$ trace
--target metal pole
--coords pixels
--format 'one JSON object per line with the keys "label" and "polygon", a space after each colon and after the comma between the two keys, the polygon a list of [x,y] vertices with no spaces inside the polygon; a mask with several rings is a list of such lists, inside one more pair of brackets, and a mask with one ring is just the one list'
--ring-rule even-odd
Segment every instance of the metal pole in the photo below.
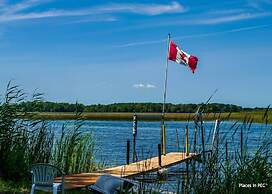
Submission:
{"label": "metal pole", "polygon": [[212,140],[212,149],[214,149],[214,143],[218,129],[220,123],[219,119],[216,119],[214,129]]}
{"label": "metal pole", "polygon": [[220,120],[218,120],[218,125],[216,135],[216,154],[218,157],[219,145],[220,131]]}
{"label": "metal pole", "polygon": [[162,154],[165,155],[166,155],[166,131],[164,123],[162,126],[162,138],[161,142],[162,146],[161,144],[162,148]]}
{"label": "metal pole", "polygon": [[165,155],[166,153],[166,139],[165,126],[164,122],[165,114],[165,106],[167,90],[168,71],[168,66],[169,62],[168,58],[169,54],[169,48],[170,38],[170,34],[168,34],[167,47],[166,65],[165,75],[164,86],[163,103],[162,111],[162,115],[161,132],[161,138],[162,154]]}
{"label": "metal pole", "polygon": [[127,150],[126,159],[126,163],[129,164],[130,156],[130,140],[127,140]]}
{"label": "metal pole", "polygon": [[203,158],[204,164],[205,162],[205,134],[203,124],[203,117],[202,113],[200,113],[200,117],[201,121],[200,119],[201,123],[201,132],[202,146]]}
{"label": "metal pole", "polygon": [[194,132],[194,153],[196,153],[196,145],[197,139],[196,141],[197,135],[197,130],[195,125]]}
{"label": "metal pole", "polygon": [[185,135],[186,135],[185,139],[186,137],[185,142],[186,152],[186,156],[189,156],[189,142],[188,129],[188,125],[186,125],[186,132]]}
{"label": "metal pole", "polygon": [[163,102],[162,113],[162,124],[164,124],[165,108],[166,96],[167,92],[167,88],[168,74],[168,68],[169,62],[168,58],[169,54],[169,48],[170,38],[170,34],[168,34],[167,46],[167,50],[166,65],[165,77],[164,86]]}
{"label": "metal pole", "polygon": [[136,144],[137,128],[137,116],[135,113],[133,116],[133,143],[132,152],[133,156],[132,161],[135,162],[137,157],[136,156]]}
{"label": "metal pole", "polygon": [[241,157],[243,160],[243,128],[241,127],[240,141],[240,147]]}

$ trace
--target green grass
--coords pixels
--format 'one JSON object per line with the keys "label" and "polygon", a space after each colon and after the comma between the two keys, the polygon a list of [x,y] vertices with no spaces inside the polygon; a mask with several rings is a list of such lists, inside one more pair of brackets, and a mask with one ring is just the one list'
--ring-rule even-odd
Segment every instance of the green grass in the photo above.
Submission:
{"label": "green grass", "polygon": [[30,193],[30,187],[31,183],[22,182],[6,181],[0,179],[0,189],[1,193]]}
{"label": "green grass", "polygon": [[[91,133],[84,133],[81,129],[84,121],[80,120],[80,114],[79,112],[74,113],[77,119],[72,121],[73,125],[69,126],[66,122],[62,125],[60,138],[58,138],[51,122],[50,121],[27,119],[29,118],[18,119],[18,117],[27,114],[19,109],[16,105],[26,99],[25,93],[17,86],[9,83],[6,92],[0,100],[0,184],[0,193],[6,192],[11,193],[27,193],[30,185],[31,177],[29,172],[33,163],[47,163],[52,164],[60,168],[66,174],[71,174],[85,172],[91,172],[96,170],[102,165],[98,165],[95,161],[94,154],[94,147],[95,143]],[[37,101],[41,100],[39,95],[34,95],[32,100]]]}
{"label": "green grass", "polygon": [[[4,181],[0,179],[0,192],[1,194],[6,193],[10,194],[21,193],[30,193],[31,187],[31,182],[18,182],[8,181]],[[93,193],[91,192],[86,189],[83,189],[79,190],[66,190],[65,193],[70,194],[89,194]],[[37,191],[36,194],[48,194],[48,192]]]}
{"label": "green grass", "polygon": [[[254,112],[246,112],[224,113],[207,113],[203,115],[203,120],[214,120],[220,116],[221,119],[225,120],[244,121],[246,117],[252,119],[253,122],[260,123],[265,123],[264,116],[265,111],[258,111]],[[132,120],[133,114],[135,113],[119,113],[113,112],[115,113],[82,113],[80,117],[81,119],[90,120]],[[68,120],[79,119],[74,113],[58,113],[40,112],[38,113],[28,113],[25,117],[34,119],[57,120]],[[165,120],[172,121],[184,121],[193,120],[194,113],[165,113]],[[161,120],[161,113],[137,113],[139,120],[152,121],[157,121]],[[267,116],[267,123],[272,123],[272,113],[268,111]]]}

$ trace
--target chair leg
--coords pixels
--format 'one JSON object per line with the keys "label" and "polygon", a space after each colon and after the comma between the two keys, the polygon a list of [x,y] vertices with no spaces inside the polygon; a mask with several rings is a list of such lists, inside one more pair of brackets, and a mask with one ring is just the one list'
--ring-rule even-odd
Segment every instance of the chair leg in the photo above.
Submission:
{"label": "chair leg", "polygon": [[53,186],[53,194],[57,194],[58,190],[58,186],[54,185]]}
{"label": "chair leg", "polygon": [[65,178],[63,174],[62,178],[62,182],[61,187],[62,194],[64,194],[65,188]]}
{"label": "chair leg", "polygon": [[29,194],[35,194],[35,184],[32,184],[31,193]]}

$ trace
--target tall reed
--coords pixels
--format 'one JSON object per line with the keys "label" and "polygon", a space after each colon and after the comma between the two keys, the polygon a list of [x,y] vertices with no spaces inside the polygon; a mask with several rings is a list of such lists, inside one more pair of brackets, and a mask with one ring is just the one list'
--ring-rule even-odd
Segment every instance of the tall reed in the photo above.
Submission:
{"label": "tall reed", "polygon": [[[63,124],[60,137],[56,135],[56,130],[52,128],[52,123],[44,120],[32,120],[31,116],[25,117],[28,113],[17,105],[20,103],[27,100],[26,95],[20,87],[9,82],[5,93],[0,103],[0,178],[13,181],[24,180],[29,177],[29,171],[33,163],[51,163],[63,169],[66,173],[87,172],[91,171],[97,168],[94,157],[94,139],[90,133],[83,133],[81,128],[83,123],[80,119],[80,113],[75,112],[77,120],[69,124],[73,127]],[[30,100],[34,104],[43,100],[41,93],[35,93]]]}
{"label": "tall reed", "polygon": [[[194,179],[191,179],[190,186],[190,193],[255,193],[259,192],[264,193],[272,193],[272,153],[271,149],[272,141],[272,134],[271,127],[266,125],[267,130],[258,140],[255,150],[249,150],[248,148],[252,142],[248,142],[248,136],[251,132],[251,128],[253,120],[249,117],[245,117],[244,122],[240,124],[236,122],[227,133],[230,134],[219,133],[217,137],[218,145],[216,145],[211,155],[205,163],[197,165],[201,170],[197,171]],[[265,115],[263,119],[267,119]]]}

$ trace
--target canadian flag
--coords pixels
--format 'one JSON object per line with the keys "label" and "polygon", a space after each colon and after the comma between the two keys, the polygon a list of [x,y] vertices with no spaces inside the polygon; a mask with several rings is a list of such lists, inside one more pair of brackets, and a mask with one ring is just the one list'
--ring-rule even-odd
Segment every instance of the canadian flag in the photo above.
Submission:
{"label": "canadian flag", "polygon": [[182,64],[189,67],[192,71],[194,73],[197,66],[198,58],[195,56],[189,54],[185,52],[178,48],[176,44],[172,41],[170,41],[169,50],[169,54],[168,59],[176,62],[180,64]]}

